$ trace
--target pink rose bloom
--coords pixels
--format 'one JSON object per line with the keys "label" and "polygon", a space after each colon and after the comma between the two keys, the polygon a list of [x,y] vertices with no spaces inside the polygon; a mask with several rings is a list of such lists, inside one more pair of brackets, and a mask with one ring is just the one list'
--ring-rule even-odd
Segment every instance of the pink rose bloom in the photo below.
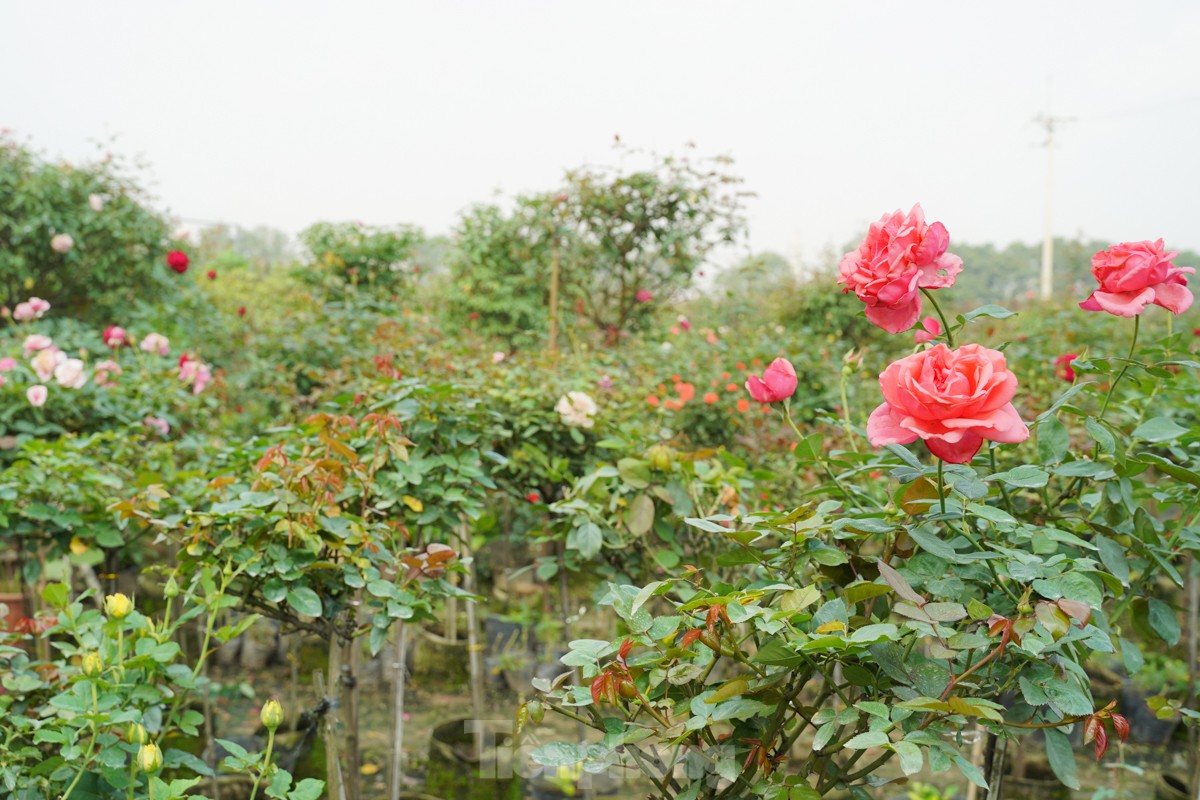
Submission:
{"label": "pink rose bloom", "polygon": [[89,197],[89,204],[92,210],[99,213],[105,206],[105,198],[98,194],[91,194]]}
{"label": "pink rose bloom", "polygon": [[1074,382],[1076,375],[1071,365],[1072,361],[1079,356],[1075,353],[1069,353],[1058,356],[1054,363],[1056,377],[1068,382]]}
{"label": "pink rose bloom", "polygon": [[48,381],[53,375],[59,363],[66,359],[66,355],[54,347],[48,347],[39,351],[31,360],[31,366],[42,382]]}
{"label": "pink rose bloom", "polygon": [[24,352],[27,357],[38,351],[47,349],[53,346],[53,340],[47,336],[38,334],[34,334],[26,337],[23,343]]}
{"label": "pink rose bloom", "polygon": [[909,444],[920,437],[933,455],[949,463],[967,463],[979,450],[984,439],[1005,443],[1017,443],[1029,438],[1029,431],[1012,404],[1018,381],[1008,369],[1002,353],[972,343],[951,351],[944,343],[893,362],[879,377],[884,401],[870,416],[867,427],[868,439],[876,447],[888,444]]}
{"label": "pink rose bloom", "polygon": [[144,425],[155,432],[161,437],[165,437],[169,434],[170,426],[166,420],[159,417],[151,416],[146,416],[143,421]]}
{"label": "pink rose bloom", "polygon": [[30,404],[35,407],[40,407],[44,405],[48,397],[48,390],[46,386],[40,384],[29,387],[26,393],[27,398]]}
{"label": "pink rose bloom", "polygon": [[639,289],[635,294],[635,298],[638,303],[650,303],[653,299],[653,295],[649,290],[643,289]]}
{"label": "pink rose bloom", "polygon": [[677,320],[678,326],[684,331],[690,331],[692,326],[690,322],[685,315],[678,315]]}
{"label": "pink rose bloom", "polygon": [[1096,253],[1092,259],[1092,273],[1100,285],[1079,307],[1086,311],[1104,311],[1119,316],[1132,318],[1141,314],[1148,303],[1162,306],[1177,315],[1187,310],[1193,302],[1193,295],[1187,287],[1186,275],[1195,274],[1193,267],[1176,267],[1171,262],[1178,252],[1165,252],[1163,240],[1147,241],[1116,244],[1107,250]]}
{"label": "pink rose bloom", "polygon": [[945,288],[953,285],[962,265],[961,258],[945,252],[950,239],[943,223],[925,224],[922,207],[917,203],[907,215],[898,210],[873,224],[858,249],[845,255],[839,265],[839,284],[845,285],[843,292],[853,291],[866,305],[865,314],[870,321],[890,333],[896,333],[910,329],[920,316],[922,301],[919,290]]}
{"label": "pink rose bloom", "polygon": [[127,332],[123,327],[112,325],[104,329],[102,336],[105,345],[113,349],[116,349],[129,343],[129,337]]}
{"label": "pink rose bloom", "polygon": [[50,243],[52,249],[57,253],[62,254],[71,250],[74,245],[74,240],[70,235],[63,233],[53,236]]}
{"label": "pink rose bloom", "polygon": [[179,379],[192,385],[192,393],[198,395],[212,379],[212,373],[209,366],[188,354],[184,354],[179,363]]}
{"label": "pink rose bloom", "polygon": [[122,375],[123,371],[119,364],[111,360],[106,359],[96,363],[95,367],[94,380],[97,385],[104,388],[111,388],[117,385],[113,378]]}
{"label": "pink rose bloom", "polygon": [[79,389],[88,381],[83,361],[75,358],[65,358],[55,368],[53,375],[58,384],[66,388]]}
{"label": "pink rose bloom", "polygon": [[12,313],[14,319],[20,321],[27,321],[40,318],[50,309],[51,305],[48,301],[37,297],[32,297],[28,300],[17,304]]}
{"label": "pink rose bloom", "polygon": [[921,323],[922,329],[914,332],[914,342],[918,344],[932,342],[944,332],[939,321],[933,317],[926,317]]}
{"label": "pink rose bloom", "polygon": [[13,357],[0,358],[0,372],[7,372],[16,368],[18,362]]}
{"label": "pink rose bloom", "polygon": [[156,353],[161,356],[167,356],[170,351],[168,338],[158,333],[149,333],[141,342],[140,347],[142,350],[150,353]]}
{"label": "pink rose bloom", "polygon": [[192,393],[196,395],[200,394],[212,379],[212,373],[210,367],[206,364],[202,363],[197,367],[192,389]]}
{"label": "pink rose bloom", "polygon": [[492,362],[498,364],[502,362],[506,359],[506,353],[502,351],[495,351],[492,355]]}
{"label": "pink rose bloom", "polygon": [[797,387],[797,376],[793,366],[789,361],[783,358],[776,358],[765,370],[762,377],[751,375],[745,383],[745,387],[755,402],[767,404],[781,401],[790,398],[794,393]]}

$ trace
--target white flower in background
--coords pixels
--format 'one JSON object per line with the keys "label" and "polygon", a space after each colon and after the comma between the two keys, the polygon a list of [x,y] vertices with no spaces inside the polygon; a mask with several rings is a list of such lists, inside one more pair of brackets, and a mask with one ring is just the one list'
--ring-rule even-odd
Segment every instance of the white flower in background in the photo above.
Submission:
{"label": "white flower in background", "polygon": [[29,387],[26,393],[27,398],[30,404],[35,407],[40,407],[44,405],[48,396],[48,390],[46,386],[40,384]]}
{"label": "white flower in background", "polygon": [[87,381],[87,377],[83,360],[74,358],[65,358],[54,369],[54,378],[60,385],[66,388],[77,389],[82,388]]}
{"label": "white flower in background", "polygon": [[141,342],[140,347],[142,350],[150,353],[156,353],[161,356],[165,356],[169,354],[170,350],[169,341],[166,337],[158,333],[149,333]]}
{"label": "white flower in background", "polygon": [[105,205],[105,201],[104,197],[98,194],[91,194],[89,197],[89,204],[92,210],[96,212],[102,211]]}
{"label": "white flower in background", "polygon": [[23,345],[24,352],[27,357],[38,351],[44,350],[53,346],[53,340],[48,336],[37,334],[26,336]]}
{"label": "white flower in background", "polygon": [[38,376],[39,380],[44,382],[49,380],[53,375],[58,365],[66,359],[66,355],[55,347],[51,346],[41,350],[32,358],[30,363],[32,368]]}
{"label": "white flower in background", "polygon": [[499,363],[503,362],[506,358],[506,354],[502,351],[497,351],[492,354],[492,359],[493,363]]}
{"label": "white flower in background", "polygon": [[594,424],[593,417],[598,409],[597,405],[586,393],[573,391],[560,398],[555,408],[564,423],[570,426],[577,427],[591,428]]}
{"label": "white flower in background", "polygon": [[52,249],[57,253],[63,254],[71,250],[75,244],[73,238],[68,234],[63,233],[53,236],[50,243]]}
{"label": "white flower in background", "polygon": [[14,319],[18,321],[27,321],[40,318],[50,309],[51,305],[48,301],[37,297],[30,297],[27,301],[17,304],[12,313]]}
{"label": "white flower in background", "polygon": [[660,348],[663,352],[667,352],[672,351],[673,347],[672,343],[668,341],[661,342]]}

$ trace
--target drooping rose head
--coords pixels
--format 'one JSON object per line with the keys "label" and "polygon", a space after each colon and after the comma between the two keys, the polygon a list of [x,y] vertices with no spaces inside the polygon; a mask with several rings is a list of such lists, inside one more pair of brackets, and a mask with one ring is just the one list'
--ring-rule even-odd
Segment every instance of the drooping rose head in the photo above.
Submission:
{"label": "drooping rose head", "polygon": [[39,384],[29,387],[26,392],[27,399],[33,407],[42,407],[45,403],[48,397],[48,390],[46,386]]}
{"label": "drooping rose head", "polygon": [[1154,241],[1128,242],[1114,245],[1107,250],[1096,253],[1092,259],[1092,272],[1100,286],[1079,306],[1086,311],[1104,311],[1121,317],[1134,317],[1140,315],[1148,304],[1159,305],[1178,315],[1187,310],[1193,302],[1193,295],[1187,287],[1187,275],[1196,273],[1193,267],[1176,267],[1171,260],[1179,253],[1165,251],[1163,239]]}
{"label": "drooping rose head", "polygon": [[879,377],[884,401],[870,416],[867,427],[868,437],[872,445],[907,444],[922,438],[932,454],[946,462],[967,464],[986,440],[1015,444],[1028,438],[1030,432],[1012,404],[1018,381],[1008,368],[1002,353],[972,343],[951,351],[944,343],[893,362]]}
{"label": "drooping rose head", "polygon": [[116,349],[130,343],[130,339],[126,330],[120,326],[112,325],[104,329],[102,336],[105,345],[112,349]]}
{"label": "drooping rose head", "polygon": [[60,254],[63,254],[70,251],[74,245],[73,237],[65,233],[61,233],[52,237],[50,244],[53,251]]}
{"label": "drooping rose head", "polygon": [[845,255],[839,265],[839,284],[845,285],[844,292],[853,291],[866,305],[865,313],[869,320],[891,334],[910,329],[920,316],[921,308],[920,288],[933,289],[951,287],[962,268],[961,258],[946,252],[950,237],[943,223],[926,224],[921,206],[917,204],[906,214],[898,210],[872,224],[864,240],[856,250]]}
{"label": "drooping rose head", "polygon": [[185,252],[178,250],[171,250],[166,257],[166,262],[168,266],[178,274],[182,274],[187,271],[190,261],[189,257]]}
{"label": "drooping rose head", "polygon": [[1057,357],[1054,363],[1055,373],[1056,377],[1067,382],[1074,382],[1076,375],[1071,365],[1072,361],[1079,356],[1075,353],[1067,353]]}
{"label": "drooping rose head", "polygon": [[143,351],[151,353],[156,353],[161,356],[167,356],[170,351],[169,339],[161,334],[157,333],[149,333],[141,342],[140,347]]}
{"label": "drooping rose head", "polygon": [[797,377],[794,367],[786,358],[776,358],[766,369],[761,377],[752,374],[745,383],[746,389],[754,400],[759,403],[773,403],[788,399],[794,394],[797,387]]}

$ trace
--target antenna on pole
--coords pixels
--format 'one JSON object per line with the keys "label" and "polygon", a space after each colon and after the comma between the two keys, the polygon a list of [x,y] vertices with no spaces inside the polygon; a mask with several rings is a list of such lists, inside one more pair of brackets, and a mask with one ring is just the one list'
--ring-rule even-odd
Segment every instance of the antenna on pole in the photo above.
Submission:
{"label": "antenna on pole", "polygon": [[1075,117],[1057,117],[1047,114],[1041,114],[1032,121],[1044,127],[1046,135],[1043,145],[1047,153],[1046,170],[1044,231],[1040,280],[1040,296],[1043,301],[1051,298],[1053,289],[1053,239],[1052,218],[1053,158],[1056,125],[1075,121]]}

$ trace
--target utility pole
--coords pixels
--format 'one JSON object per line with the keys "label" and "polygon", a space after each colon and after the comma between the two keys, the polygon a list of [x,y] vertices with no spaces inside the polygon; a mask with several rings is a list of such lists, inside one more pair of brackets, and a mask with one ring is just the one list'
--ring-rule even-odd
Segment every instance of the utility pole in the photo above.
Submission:
{"label": "utility pole", "polygon": [[1033,121],[1044,126],[1046,133],[1046,138],[1043,144],[1047,152],[1046,171],[1044,229],[1040,283],[1040,298],[1047,301],[1051,298],[1053,290],[1053,240],[1052,217],[1053,158],[1056,125],[1068,122],[1073,122],[1075,118],[1057,117],[1049,115],[1038,115]]}

